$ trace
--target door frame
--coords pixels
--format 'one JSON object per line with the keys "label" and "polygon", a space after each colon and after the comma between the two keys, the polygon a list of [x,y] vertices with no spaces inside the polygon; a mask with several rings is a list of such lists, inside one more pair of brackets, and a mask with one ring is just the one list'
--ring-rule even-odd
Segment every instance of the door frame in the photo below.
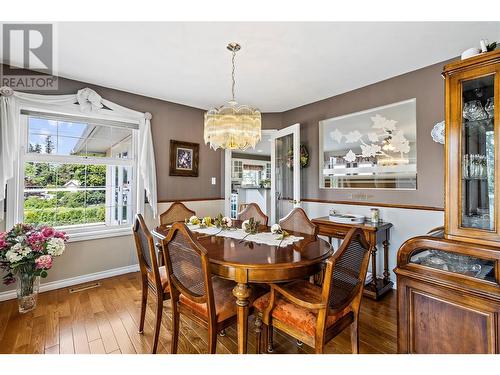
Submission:
{"label": "door frame", "polygon": [[[224,215],[230,218],[230,210],[231,188],[231,176],[232,168],[231,163],[233,150],[229,149],[225,149],[224,156]],[[272,135],[279,131],[276,129],[264,129],[260,131],[262,135]],[[273,148],[271,147],[271,153]]]}
{"label": "door frame", "polygon": [[301,186],[300,171],[300,123],[295,124],[281,129],[272,135],[271,156],[271,224],[277,223],[280,219],[276,217],[276,179],[275,175],[276,167],[276,154],[275,142],[277,138],[289,135],[293,135],[293,152],[294,156],[293,161],[293,199],[294,207],[300,207]]}

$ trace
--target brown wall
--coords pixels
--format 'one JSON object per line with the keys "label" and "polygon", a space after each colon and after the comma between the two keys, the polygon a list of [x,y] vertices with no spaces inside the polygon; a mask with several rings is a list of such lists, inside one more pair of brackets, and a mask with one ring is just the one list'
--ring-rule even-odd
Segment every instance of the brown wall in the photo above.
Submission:
{"label": "brown wall", "polygon": [[[263,113],[263,129],[279,129],[297,122],[301,124],[301,142],[307,145],[310,155],[310,166],[302,171],[302,197],[312,199],[364,201],[443,207],[443,146],[433,142],[430,136],[430,132],[435,123],[444,119],[444,90],[443,81],[440,75],[443,63],[434,65],[346,93],[281,113]],[[417,98],[417,181],[418,187],[416,191],[353,190],[341,190],[319,189],[318,168],[318,124],[320,120],[351,113],[404,100],[411,98]],[[156,160],[159,201],[213,198],[223,197],[224,159],[221,150],[213,151],[203,143],[203,116],[204,110],[72,80],[59,78],[59,90],[53,94],[64,94],[75,93],[78,89],[89,87],[97,91],[101,96],[118,104],[143,112],[151,112],[153,116],[152,129]],[[182,177],[172,177],[168,176],[169,144],[170,139],[180,140],[200,143],[200,159],[199,178]],[[217,177],[217,185],[211,185],[211,177]]]}
{"label": "brown wall", "polygon": [[[444,146],[433,142],[430,133],[435,123],[444,120],[444,81],[440,75],[444,62],[443,62],[330,98],[281,113],[283,127],[297,123],[301,123],[301,142],[307,146],[310,156],[310,166],[302,170],[302,180],[301,192],[302,198],[338,201],[360,201],[406,205],[416,205],[436,207],[444,207]],[[318,162],[319,121],[329,118],[364,110],[405,100],[416,97],[417,113],[417,190],[413,191],[392,190],[354,189],[337,190],[329,189],[319,189]]]}
{"label": "brown wall", "polygon": [[[156,162],[158,201],[163,201],[214,198],[224,197],[223,185],[224,175],[221,166],[224,162],[223,154],[221,150],[214,151],[204,144],[203,135],[203,122],[204,110],[153,98],[64,78],[59,78],[59,90],[49,92],[42,92],[28,91],[33,93],[61,95],[59,94],[73,94],[80,89],[88,87],[93,89],[104,98],[123,106],[142,112],[150,112],[153,116],[151,123]],[[198,143],[200,144],[199,177],[179,177],[169,176],[169,145],[171,139]],[[281,113],[263,114],[263,129],[279,129],[281,125]],[[211,185],[211,177],[216,177],[216,185]],[[19,88],[12,87],[16,90],[25,91]]]}
{"label": "brown wall", "polygon": [[282,113],[263,113],[262,116],[262,129],[269,130],[279,129],[282,128]]}
{"label": "brown wall", "polygon": [[[89,87],[93,89],[104,98],[120,105],[140,111],[152,113],[152,131],[156,160],[158,201],[181,199],[219,198],[221,193],[221,151],[210,150],[203,142],[203,110],[152,98],[63,78],[59,78],[59,89],[54,92],[38,92],[42,94],[71,94],[82,88]],[[169,177],[169,147],[170,139],[200,143],[200,160],[199,177]],[[211,185],[211,177],[217,177],[217,185]]]}

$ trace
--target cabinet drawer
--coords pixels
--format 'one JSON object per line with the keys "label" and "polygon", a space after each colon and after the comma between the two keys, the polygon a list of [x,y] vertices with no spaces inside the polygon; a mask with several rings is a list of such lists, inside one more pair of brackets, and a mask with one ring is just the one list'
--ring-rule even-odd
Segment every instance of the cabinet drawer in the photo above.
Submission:
{"label": "cabinet drawer", "polygon": [[347,234],[349,230],[348,228],[331,226],[321,225],[319,225],[319,234],[331,237],[340,238],[344,238]]}

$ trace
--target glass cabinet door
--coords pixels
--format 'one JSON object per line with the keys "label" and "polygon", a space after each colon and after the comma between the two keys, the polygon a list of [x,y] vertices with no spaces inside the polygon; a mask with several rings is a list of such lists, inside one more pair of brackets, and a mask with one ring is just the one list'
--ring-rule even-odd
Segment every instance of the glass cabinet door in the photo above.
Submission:
{"label": "glass cabinet door", "polygon": [[495,231],[495,185],[494,102],[494,88],[495,74],[463,81],[461,86],[462,102],[461,156],[462,165],[461,172],[461,228],[474,228],[489,231]]}

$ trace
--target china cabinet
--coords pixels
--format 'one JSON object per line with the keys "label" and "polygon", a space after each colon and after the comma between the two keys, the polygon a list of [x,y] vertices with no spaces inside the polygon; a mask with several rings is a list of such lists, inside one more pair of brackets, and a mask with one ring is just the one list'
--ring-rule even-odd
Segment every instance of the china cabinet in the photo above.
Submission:
{"label": "china cabinet", "polygon": [[445,144],[446,166],[446,175],[445,230],[446,238],[489,245],[500,245],[500,220],[499,161],[499,113],[500,77],[500,51],[482,54],[478,56],[446,65],[444,69],[446,104],[446,140]]}
{"label": "china cabinet", "polygon": [[474,245],[470,243],[429,236],[414,237],[405,242],[398,252],[398,266],[395,270],[398,286],[398,353],[434,354],[481,353],[500,353],[500,252],[498,248],[484,245]]}
{"label": "china cabinet", "polygon": [[241,160],[232,160],[231,165],[231,176],[232,180],[236,180],[241,181],[243,177],[243,161]]}
{"label": "china cabinet", "polygon": [[396,269],[398,292],[398,353],[500,353],[500,218],[499,141],[500,51],[488,53],[446,65],[443,72],[445,80],[446,136],[445,145],[445,230],[438,228],[428,235],[409,239],[399,249]]}

